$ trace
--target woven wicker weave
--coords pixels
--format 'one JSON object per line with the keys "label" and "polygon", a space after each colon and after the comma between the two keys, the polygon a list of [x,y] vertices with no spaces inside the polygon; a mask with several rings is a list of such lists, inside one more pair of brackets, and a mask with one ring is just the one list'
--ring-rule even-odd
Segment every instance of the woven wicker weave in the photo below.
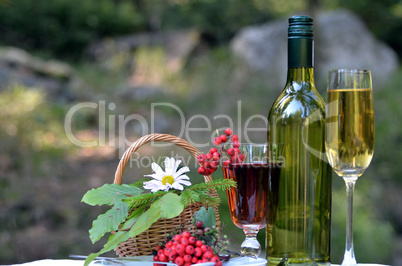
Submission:
{"label": "woven wicker weave", "polygon": [[[157,243],[161,242],[166,234],[171,232],[182,224],[191,232],[194,232],[195,228],[189,223],[192,219],[196,211],[200,209],[201,204],[196,204],[188,207],[177,217],[172,219],[161,219],[156,222],[145,232],[120,244],[115,250],[117,255],[121,257],[125,257],[147,255],[151,255],[154,248]],[[123,173],[126,166],[130,159],[131,155],[139,149],[143,145],[152,141],[167,142],[175,144],[190,152],[193,157],[197,158],[201,153],[192,145],[186,141],[178,137],[166,134],[151,134],[142,137],[135,142],[126,150],[121,159],[117,168],[115,175],[114,183],[118,184],[122,184]],[[217,226],[221,225],[217,208],[215,208]],[[204,176],[205,183],[213,180],[211,176]],[[211,191],[211,195],[218,197],[216,191]]]}

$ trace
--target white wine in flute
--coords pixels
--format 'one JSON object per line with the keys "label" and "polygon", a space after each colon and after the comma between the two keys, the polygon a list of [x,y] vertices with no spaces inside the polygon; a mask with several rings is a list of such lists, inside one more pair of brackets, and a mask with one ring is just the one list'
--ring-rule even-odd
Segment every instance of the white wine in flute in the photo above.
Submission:
{"label": "white wine in flute", "polygon": [[370,163],[374,152],[374,139],[375,135],[374,122],[374,115],[372,95],[372,89],[332,89],[327,91],[327,97],[329,108],[327,108],[326,129],[327,127],[326,140],[326,148],[329,161],[335,172],[341,177],[354,176],[354,178],[361,176]]}

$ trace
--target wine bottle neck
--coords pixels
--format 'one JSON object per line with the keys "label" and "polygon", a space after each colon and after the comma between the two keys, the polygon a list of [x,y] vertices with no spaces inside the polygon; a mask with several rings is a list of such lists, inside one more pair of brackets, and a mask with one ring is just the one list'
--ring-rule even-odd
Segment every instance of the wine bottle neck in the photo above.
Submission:
{"label": "wine bottle neck", "polygon": [[288,68],[314,68],[314,52],[313,54],[314,45],[313,38],[296,36],[294,37],[288,37]]}
{"label": "wine bottle neck", "polygon": [[290,68],[288,69],[287,78],[287,83],[298,82],[303,82],[314,83],[314,70],[311,66],[310,68],[304,67],[300,67],[296,68]]}
{"label": "wine bottle neck", "polygon": [[292,90],[307,89],[309,91],[314,83],[313,52],[313,38],[304,36],[289,36],[288,41],[288,69],[287,84],[295,84],[291,86],[286,86],[292,88]]}
{"label": "wine bottle neck", "polygon": [[288,93],[301,92],[306,92],[310,91],[315,90],[314,79],[314,73],[313,68],[308,68],[303,67],[299,68],[290,68],[288,69],[287,80],[287,86],[286,84],[285,89]]}

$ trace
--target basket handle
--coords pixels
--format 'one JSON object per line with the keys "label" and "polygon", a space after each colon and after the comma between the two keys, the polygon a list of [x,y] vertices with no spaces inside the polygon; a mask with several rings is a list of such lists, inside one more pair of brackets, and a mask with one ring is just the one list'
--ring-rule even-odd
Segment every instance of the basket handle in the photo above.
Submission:
{"label": "basket handle", "polygon": [[[154,141],[167,142],[175,144],[185,149],[192,154],[193,157],[197,159],[200,153],[195,147],[186,141],[178,137],[167,134],[163,134],[155,133],[153,134],[145,135],[130,145],[130,146],[125,152],[119,162],[115,175],[114,184],[122,184],[123,173],[131,155],[136,151],[143,145],[149,142]],[[204,176],[205,183],[212,181],[212,175]],[[202,165],[199,163],[200,167]]]}

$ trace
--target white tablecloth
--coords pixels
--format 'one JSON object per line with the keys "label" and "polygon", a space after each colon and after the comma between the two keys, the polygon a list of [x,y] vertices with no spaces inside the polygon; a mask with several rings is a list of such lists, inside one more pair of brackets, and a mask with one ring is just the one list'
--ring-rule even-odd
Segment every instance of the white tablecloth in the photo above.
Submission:
{"label": "white tablecloth", "polygon": [[[64,259],[56,260],[44,259],[46,260],[41,260],[19,264],[11,264],[17,266],[17,265],[32,266],[84,266],[84,260],[72,260]],[[104,261],[95,261],[90,264],[91,266],[104,265],[109,265],[132,266],[153,266],[153,262],[145,261],[140,262],[138,261],[127,261],[122,264],[118,263],[111,263]],[[250,263],[244,263],[244,258],[237,258],[227,262],[223,263],[224,266],[231,266],[254,265],[252,266],[261,265],[265,265],[265,263],[261,264],[262,263],[251,263],[252,262],[258,262],[250,258]],[[372,264],[358,264],[358,266],[386,266],[388,265]],[[197,264],[197,266],[210,266],[214,263],[206,263],[204,264]],[[171,263],[165,265],[177,265],[172,263]],[[334,266],[339,266],[335,264],[331,264]],[[261,259],[258,261],[260,262],[263,260]],[[3,266],[5,265],[0,265]]]}

